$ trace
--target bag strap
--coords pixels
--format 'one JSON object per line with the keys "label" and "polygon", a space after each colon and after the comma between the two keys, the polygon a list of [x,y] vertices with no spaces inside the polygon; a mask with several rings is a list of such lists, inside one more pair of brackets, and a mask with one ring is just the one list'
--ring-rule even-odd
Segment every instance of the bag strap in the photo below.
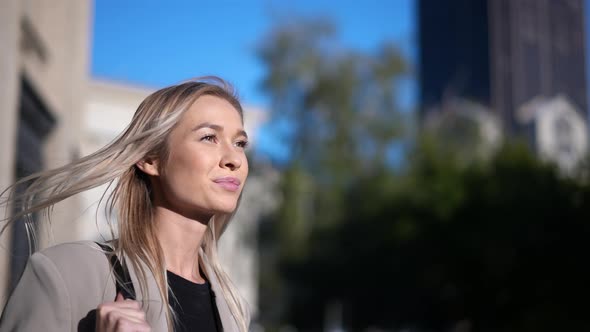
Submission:
{"label": "bag strap", "polygon": [[223,331],[223,327],[219,311],[217,306],[216,299],[216,295],[212,288],[211,284],[208,280],[208,287],[211,295],[210,298],[211,304],[214,314],[214,319],[217,329],[215,330],[219,331]]}
{"label": "bag strap", "polygon": [[121,293],[125,299],[136,300],[136,295],[133,283],[131,279],[128,271],[125,265],[121,263],[118,257],[114,252],[113,248],[102,243],[96,242],[102,249],[105,253],[110,262],[114,274],[117,294]]}

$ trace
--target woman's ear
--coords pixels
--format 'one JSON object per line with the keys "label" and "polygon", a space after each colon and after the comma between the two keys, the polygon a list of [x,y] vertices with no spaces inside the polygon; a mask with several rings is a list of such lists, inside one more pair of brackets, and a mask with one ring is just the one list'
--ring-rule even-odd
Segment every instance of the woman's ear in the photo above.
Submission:
{"label": "woman's ear", "polygon": [[136,166],[147,175],[155,176],[159,176],[159,167],[158,160],[154,158],[147,157],[136,163]]}

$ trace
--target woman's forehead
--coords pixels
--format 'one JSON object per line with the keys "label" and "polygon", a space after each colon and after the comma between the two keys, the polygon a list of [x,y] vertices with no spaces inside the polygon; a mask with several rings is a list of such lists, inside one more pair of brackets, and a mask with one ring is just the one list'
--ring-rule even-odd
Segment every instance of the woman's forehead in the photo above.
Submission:
{"label": "woman's forehead", "polygon": [[202,123],[208,123],[224,127],[242,128],[243,126],[241,114],[239,112],[230,102],[220,97],[206,95],[197,99],[189,108],[184,115],[181,121],[187,126],[196,126]]}

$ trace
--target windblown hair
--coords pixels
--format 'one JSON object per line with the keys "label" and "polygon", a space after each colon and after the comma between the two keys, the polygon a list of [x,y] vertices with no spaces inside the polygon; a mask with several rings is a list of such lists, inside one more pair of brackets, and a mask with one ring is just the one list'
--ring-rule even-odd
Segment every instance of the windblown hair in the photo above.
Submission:
{"label": "windblown hair", "polygon": [[[36,238],[31,224],[33,212],[44,212],[49,218],[55,204],[77,193],[108,183],[107,191],[103,194],[103,199],[111,186],[115,187],[106,198],[107,215],[117,214],[117,227],[109,220],[112,235],[118,226],[118,241],[114,241],[115,253],[122,254],[138,273],[139,285],[143,293],[147,290],[147,273],[154,275],[162,298],[166,305],[168,325],[172,332],[173,316],[169,303],[165,261],[153,221],[153,211],[150,179],[135,164],[147,157],[157,157],[162,161],[159,165],[164,165],[169,153],[168,137],[190,106],[201,96],[210,95],[224,99],[233,105],[243,119],[243,111],[231,85],[217,77],[204,77],[158,90],[149,96],[140,104],[127,128],[112,142],[98,151],[64,166],[25,177],[7,189],[8,198],[1,203],[7,206],[15,203],[23,208],[8,218],[0,233],[4,232],[11,223],[25,220],[30,243],[35,244]],[[250,323],[249,311],[245,303],[218,261],[217,243],[233,215],[215,215],[210,222],[201,245],[205,256],[201,263],[206,264],[207,270],[218,278],[225,299],[241,331],[246,332]],[[28,186],[23,194],[18,194],[17,188]]]}

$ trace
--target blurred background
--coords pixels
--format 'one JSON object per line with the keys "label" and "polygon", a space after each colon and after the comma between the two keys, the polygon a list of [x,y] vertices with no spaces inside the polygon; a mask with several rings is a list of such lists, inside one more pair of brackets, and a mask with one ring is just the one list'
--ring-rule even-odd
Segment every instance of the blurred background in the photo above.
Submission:
{"label": "blurred background", "polygon": [[[253,143],[249,153],[251,172],[239,212],[221,242],[221,254],[231,276],[253,309],[252,331],[456,331],[589,331],[590,321],[586,302],[590,297],[588,260],[590,227],[590,160],[588,156],[588,2],[584,0],[467,0],[269,1],[228,1],[0,0],[0,185],[3,189],[22,176],[68,163],[109,143],[127,124],[142,99],[159,88],[201,75],[219,75],[236,85],[245,108],[245,124]],[[105,186],[69,199],[56,207],[52,223],[37,222],[42,247],[65,241],[109,238],[104,215],[97,203]],[[29,252],[25,228],[18,223],[2,235],[0,258],[0,307],[18,280]]]}

